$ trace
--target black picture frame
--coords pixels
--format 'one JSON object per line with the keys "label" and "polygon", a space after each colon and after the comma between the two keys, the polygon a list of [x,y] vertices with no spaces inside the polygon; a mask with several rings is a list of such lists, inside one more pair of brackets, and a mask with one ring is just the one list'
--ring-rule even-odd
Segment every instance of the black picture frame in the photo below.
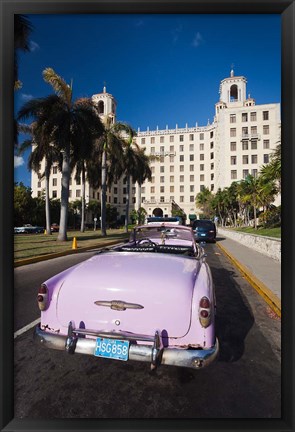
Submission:
{"label": "black picture frame", "polygon": [[[48,1],[44,0],[22,1],[1,0],[1,55],[2,63],[0,79],[1,110],[0,184],[1,189],[0,204],[1,243],[0,248],[0,278],[1,282],[0,315],[1,319],[0,342],[1,364],[0,423],[1,431],[71,431],[80,430],[110,431],[165,430],[169,431],[184,430],[225,430],[244,431],[273,430],[294,431],[294,425],[294,309],[294,256],[293,252],[294,234],[294,149],[295,63],[294,47],[295,35],[295,9],[294,0],[184,0],[94,0],[82,1],[74,0]],[[13,14],[33,14],[36,13],[44,14],[61,13],[81,14],[86,13],[155,13],[160,14],[165,13],[180,14],[184,13],[229,14],[281,14],[282,28],[282,195],[283,226],[282,233],[282,359],[282,419],[246,419],[206,420],[190,419],[177,421],[168,419],[132,420],[67,420],[57,419],[40,421],[14,419],[13,394],[13,308],[14,301],[13,286],[13,191],[14,176],[13,159]]]}

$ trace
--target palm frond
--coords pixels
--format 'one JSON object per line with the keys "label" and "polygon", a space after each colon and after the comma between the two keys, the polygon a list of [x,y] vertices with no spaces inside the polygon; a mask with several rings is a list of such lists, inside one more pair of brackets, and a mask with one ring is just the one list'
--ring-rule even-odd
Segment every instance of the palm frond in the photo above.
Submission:
{"label": "palm frond", "polygon": [[67,103],[69,105],[71,104],[72,96],[72,89],[66,82],[63,78],[56,74],[56,72],[51,68],[46,68],[42,73],[44,81],[50,84],[58,96],[62,97]]}

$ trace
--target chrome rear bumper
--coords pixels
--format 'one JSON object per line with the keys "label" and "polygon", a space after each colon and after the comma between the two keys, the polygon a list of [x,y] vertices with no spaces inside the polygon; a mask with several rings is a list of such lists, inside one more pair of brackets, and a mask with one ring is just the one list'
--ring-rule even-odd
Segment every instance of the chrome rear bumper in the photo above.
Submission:
{"label": "chrome rear bumper", "polygon": [[[219,349],[218,338],[213,348],[207,349],[191,349],[165,348],[162,344],[160,334],[157,330],[154,337],[145,337],[146,341],[153,342],[149,345],[132,343],[132,337],[125,336],[125,339],[131,340],[129,351],[129,360],[147,362],[151,363],[151,368],[153,369],[161,364],[199,369],[207,366],[215,360],[218,355]],[[96,339],[92,338],[79,337],[81,333],[82,329],[73,330],[70,323],[68,336],[50,333],[41,329],[39,324],[35,327],[34,338],[36,342],[48,348],[66,351],[72,354],[77,353],[81,354],[94,355],[96,343]],[[107,333],[98,333],[96,337],[119,337],[118,335]]]}

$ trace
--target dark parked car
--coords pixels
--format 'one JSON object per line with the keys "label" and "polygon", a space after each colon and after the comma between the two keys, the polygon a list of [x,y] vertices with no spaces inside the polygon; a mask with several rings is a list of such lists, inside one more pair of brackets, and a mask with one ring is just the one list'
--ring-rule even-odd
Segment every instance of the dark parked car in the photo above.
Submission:
{"label": "dark parked car", "polygon": [[57,223],[53,223],[51,226],[51,232],[59,232],[59,225]]}
{"label": "dark parked car", "polygon": [[198,219],[193,222],[193,229],[195,238],[197,242],[201,241],[210,242],[215,242],[216,240],[216,226],[214,222],[210,220],[204,219]]}

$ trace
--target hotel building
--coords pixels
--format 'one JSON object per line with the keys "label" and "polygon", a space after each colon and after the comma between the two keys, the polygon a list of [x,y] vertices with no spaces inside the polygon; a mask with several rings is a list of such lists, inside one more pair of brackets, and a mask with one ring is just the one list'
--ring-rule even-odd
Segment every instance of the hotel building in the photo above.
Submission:
{"label": "hotel building", "polygon": [[[138,131],[135,140],[141,146],[146,148],[146,154],[155,156],[151,162],[152,180],[145,182],[140,188],[136,183],[131,186],[130,210],[143,207],[149,216],[156,214],[171,216],[173,209],[180,208],[186,215],[188,222],[201,212],[195,204],[197,194],[205,187],[214,193],[228,186],[234,181],[244,179],[248,174],[257,175],[261,167],[270,161],[270,156],[280,140],[280,104],[276,103],[257,105],[246,91],[247,81],[244,76],[235,76],[233,69],[229,76],[221,81],[219,91],[220,97],[215,106],[215,115],[212,123],[205,126],[199,126],[179,128],[176,124],[175,129],[152,130]],[[93,95],[92,99],[97,103],[101,117],[108,116],[115,122],[117,102],[104,88],[102,93]],[[108,191],[107,202],[116,207],[122,217],[125,213],[126,189],[123,178]],[[50,197],[61,198],[61,175],[56,167],[53,167],[50,183]],[[41,195],[44,185],[36,173],[32,172],[32,186],[33,196]],[[70,189],[70,201],[81,198],[81,183],[75,181],[73,174]],[[86,188],[86,201],[100,199],[100,190],[93,190],[87,183]]]}

